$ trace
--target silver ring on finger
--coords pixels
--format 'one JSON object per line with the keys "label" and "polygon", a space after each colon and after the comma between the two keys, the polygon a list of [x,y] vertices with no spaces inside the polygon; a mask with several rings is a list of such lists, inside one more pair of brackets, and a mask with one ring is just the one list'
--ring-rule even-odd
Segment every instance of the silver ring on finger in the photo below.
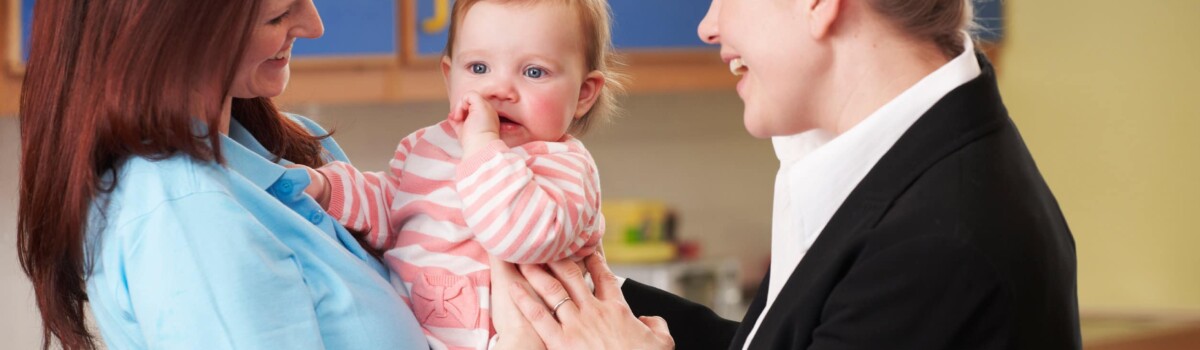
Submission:
{"label": "silver ring on finger", "polygon": [[568,296],[563,299],[555,304],[552,309],[551,313],[557,320],[557,310],[566,302],[571,300],[572,299]]}

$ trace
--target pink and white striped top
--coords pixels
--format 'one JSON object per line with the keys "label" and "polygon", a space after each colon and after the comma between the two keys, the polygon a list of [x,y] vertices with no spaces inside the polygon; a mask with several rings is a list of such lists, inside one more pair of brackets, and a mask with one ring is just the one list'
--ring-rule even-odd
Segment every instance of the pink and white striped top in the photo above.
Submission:
{"label": "pink and white striped top", "polygon": [[600,182],[594,161],[581,142],[569,135],[562,142],[533,142],[511,149],[498,139],[469,158],[463,160],[463,150],[451,125],[445,121],[410,134],[399,143],[388,172],[362,173],[346,163],[333,162],[317,170],[328,177],[332,188],[328,212],[349,229],[368,233],[367,241],[385,252],[384,261],[395,273],[397,289],[410,305],[434,348],[485,349],[493,331],[488,304],[491,290],[488,254],[516,263],[544,263],[570,257],[581,258],[592,253],[600,241],[605,225],[600,209]]}

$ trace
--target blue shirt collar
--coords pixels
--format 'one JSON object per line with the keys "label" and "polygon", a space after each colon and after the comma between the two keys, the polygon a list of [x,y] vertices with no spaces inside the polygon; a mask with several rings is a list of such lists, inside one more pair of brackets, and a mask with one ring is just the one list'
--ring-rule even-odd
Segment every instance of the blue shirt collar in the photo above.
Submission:
{"label": "blue shirt collar", "polygon": [[222,152],[228,167],[241,175],[262,189],[266,189],[273,185],[287,170],[286,165],[291,165],[289,161],[281,158],[278,164],[270,160],[277,157],[272,154],[258,141],[236,120],[231,120],[228,135],[221,135],[221,142]]}

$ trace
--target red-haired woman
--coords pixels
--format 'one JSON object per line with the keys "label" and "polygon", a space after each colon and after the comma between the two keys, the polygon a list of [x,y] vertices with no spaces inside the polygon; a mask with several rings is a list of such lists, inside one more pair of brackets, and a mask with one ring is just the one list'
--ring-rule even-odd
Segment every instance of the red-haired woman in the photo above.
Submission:
{"label": "red-haired woman", "polygon": [[285,165],[300,164],[316,167],[330,160],[347,160],[338,146],[314,122],[280,113],[268,98],[281,94],[288,81],[291,50],[297,38],[316,38],[324,31],[312,0],[206,0],[202,1],[96,0],[36,2],[32,44],[21,102],[22,158],[18,246],[22,266],[32,281],[43,322],[45,347],[56,339],[66,349],[95,349],[94,336],[83,320],[87,303],[109,348],[116,349],[313,349],[428,348],[411,312],[389,284],[387,271],[303,191],[309,180],[304,170],[289,170]]}

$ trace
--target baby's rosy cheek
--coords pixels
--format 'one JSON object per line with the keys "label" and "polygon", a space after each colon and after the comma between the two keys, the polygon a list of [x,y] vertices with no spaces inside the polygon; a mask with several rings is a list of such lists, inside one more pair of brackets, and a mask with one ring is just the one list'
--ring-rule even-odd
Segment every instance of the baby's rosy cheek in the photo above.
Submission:
{"label": "baby's rosy cheek", "polygon": [[561,100],[553,97],[554,96],[543,96],[531,100],[530,108],[534,109],[540,112],[544,112],[552,110],[556,108],[560,108],[563,104]]}
{"label": "baby's rosy cheek", "polygon": [[[573,113],[572,111],[568,111],[566,107],[567,103],[559,99],[551,99],[539,99],[530,101],[529,108],[535,115],[548,117],[551,116],[561,116],[565,113]],[[541,119],[539,120],[553,120],[549,118]]]}

